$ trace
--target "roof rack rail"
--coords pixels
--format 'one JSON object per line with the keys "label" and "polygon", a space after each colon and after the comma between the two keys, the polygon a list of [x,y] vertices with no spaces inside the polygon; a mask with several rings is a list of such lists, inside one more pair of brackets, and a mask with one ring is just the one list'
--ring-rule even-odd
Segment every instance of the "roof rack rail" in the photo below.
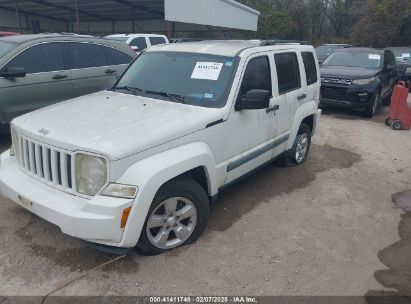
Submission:
{"label": "roof rack rail", "polygon": [[294,44],[307,45],[311,44],[307,41],[293,40],[262,40],[260,46],[265,46],[283,44]]}

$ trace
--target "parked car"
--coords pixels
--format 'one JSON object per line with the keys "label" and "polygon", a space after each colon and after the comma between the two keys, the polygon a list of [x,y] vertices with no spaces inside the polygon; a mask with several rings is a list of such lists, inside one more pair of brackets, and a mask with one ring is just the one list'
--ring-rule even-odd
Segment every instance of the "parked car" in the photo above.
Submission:
{"label": "parked car", "polygon": [[320,64],[330,55],[337,50],[343,48],[347,48],[352,46],[348,44],[324,44],[324,45],[317,47],[316,50],[317,57]]}
{"label": "parked car", "polygon": [[149,34],[116,34],[114,35],[110,35],[105,37],[106,39],[120,41],[126,43],[136,52],[140,52],[152,46],[160,44],[168,44],[169,42],[168,38],[163,35]]}
{"label": "parked car", "polygon": [[3,129],[15,117],[42,107],[79,96],[110,88],[114,84],[116,77],[122,73],[135,56],[134,52],[128,47],[121,43],[103,39],[87,38],[79,36],[52,35],[20,35],[0,38],[0,124]]}
{"label": "parked car", "polygon": [[319,68],[313,46],[259,41],[205,41],[152,47],[140,55],[121,77],[112,90],[81,97],[16,118],[12,123],[13,148],[1,155],[0,178],[0,192],[30,211],[60,227],[63,233],[95,243],[122,248],[137,247],[144,254],[156,254],[196,241],[205,228],[209,215],[210,202],[216,199],[220,190],[255,169],[279,157],[291,165],[302,164],[307,158],[320,113],[318,109],[320,85]]}
{"label": "parked car", "polygon": [[0,31],[0,37],[12,36],[16,35],[20,35],[20,33],[12,32],[4,32]]}
{"label": "parked car", "polygon": [[411,48],[403,47],[391,47],[387,49],[393,52],[396,59],[398,78],[398,80],[406,82],[408,84],[410,91],[411,89]]}
{"label": "parked car", "polygon": [[322,82],[321,95],[321,105],[332,105],[349,108],[358,111],[362,111],[366,117],[373,117],[376,112],[378,105],[385,101],[389,102],[393,87],[397,78],[396,64],[394,54],[388,50],[381,50],[366,48],[349,48],[337,50],[323,62],[321,68],[321,78]]}

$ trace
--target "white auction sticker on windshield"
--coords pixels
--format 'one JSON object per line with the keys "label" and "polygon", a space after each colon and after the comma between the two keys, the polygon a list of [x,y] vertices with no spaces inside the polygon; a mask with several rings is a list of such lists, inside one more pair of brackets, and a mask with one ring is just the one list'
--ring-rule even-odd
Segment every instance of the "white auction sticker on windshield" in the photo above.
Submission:
{"label": "white auction sticker on windshield", "polygon": [[191,76],[192,79],[196,79],[213,80],[218,80],[218,78],[222,69],[223,65],[223,63],[210,62],[197,62],[193,72]]}
{"label": "white auction sticker on windshield", "polygon": [[403,56],[401,57],[405,58],[409,58],[410,57],[410,53],[405,53],[401,55]]}
{"label": "white auction sticker on windshield", "polygon": [[379,60],[381,59],[381,55],[379,54],[369,54],[368,58],[374,60]]}

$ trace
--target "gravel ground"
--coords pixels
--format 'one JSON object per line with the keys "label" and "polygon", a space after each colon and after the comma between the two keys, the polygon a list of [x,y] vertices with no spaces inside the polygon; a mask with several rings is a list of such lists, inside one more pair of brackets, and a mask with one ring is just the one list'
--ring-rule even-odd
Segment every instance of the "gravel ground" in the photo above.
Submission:
{"label": "gravel ground", "polygon": [[[387,109],[382,109],[372,121],[343,110],[325,109],[308,161],[300,167],[286,168],[270,165],[222,193],[217,205],[213,208],[208,226],[202,238],[196,243],[156,257],[142,257],[132,250],[128,256],[100,269],[86,272],[112,259],[111,255],[95,251],[82,242],[64,235],[54,226],[38,218],[4,198],[0,198],[0,295],[46,295],[69,280],[84,275],[53,295],[250,295],[350,295],[411,293],[411,131],[393,131],[383,124]],[[1,144],[3,151],[9,144],[4,137]]]}

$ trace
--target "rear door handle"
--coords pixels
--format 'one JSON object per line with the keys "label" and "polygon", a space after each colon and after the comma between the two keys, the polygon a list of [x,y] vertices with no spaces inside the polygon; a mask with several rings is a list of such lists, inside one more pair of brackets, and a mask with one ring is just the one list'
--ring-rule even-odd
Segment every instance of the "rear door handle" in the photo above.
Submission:
{"label": "rear door handle", "polygon": [[273,105],[275,106],[266,109],[266,113],[269,113],[278,111],[280,107],[279,105]]}
{"label": "rear door handle", "polygon": [[116,73],[116,70],[109,69],[105,71],[105,74],[112,74]]}
{"label": "rear door handle", "polygon": [[53,75],[52,79],[57,80],[65,79],[68,78],[68,75],[60,74],[58,74],[54,76]]}
{"label": "rear door handle", "polygon": [[302,100],[307,98],[307,94],[303,94],[299,96],[298,95],[298,100]]}

